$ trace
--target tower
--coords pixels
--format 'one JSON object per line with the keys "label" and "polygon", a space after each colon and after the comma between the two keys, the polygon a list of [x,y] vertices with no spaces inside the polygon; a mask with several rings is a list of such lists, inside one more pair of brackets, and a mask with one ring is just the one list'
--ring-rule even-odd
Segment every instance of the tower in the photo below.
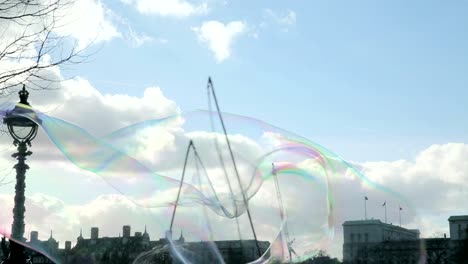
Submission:
{"label": "tower", "polygon": [[79,243],[82,239],[83,241],[82,231],[81,227],[80,230],[80,234],[77,238],[77,243]]}
{"label": "tower", "polygon": [[181,234],[178,240],[178,242],[183,243],[185,242],[185,239],[183,235],[183,230],[181,230]]}

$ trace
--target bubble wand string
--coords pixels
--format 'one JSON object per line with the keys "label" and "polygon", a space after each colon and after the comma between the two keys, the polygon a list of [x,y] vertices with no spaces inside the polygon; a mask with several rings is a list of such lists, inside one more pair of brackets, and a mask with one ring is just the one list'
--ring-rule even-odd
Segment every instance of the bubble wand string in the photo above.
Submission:
{"label": "bubble wand string", "polygon": [[261,251],[258,242],[256,233],[255,228],[253,224],[252,218],[245,193],[240,178],[235,159],[232,150],[229,139],[227,135],[227,131],[222,117],[219,105],[217,99],[212,81],[209,76],[208,81],[207,88],[211,90],[211,93],[213,97],[217,111],[220,121],[224,134],[225,138],[230,154],[233,165],[238,183],[241,191],[243,200],[246,210],[251,228],[254,238],[257,250],[258,256],[261,256]]}

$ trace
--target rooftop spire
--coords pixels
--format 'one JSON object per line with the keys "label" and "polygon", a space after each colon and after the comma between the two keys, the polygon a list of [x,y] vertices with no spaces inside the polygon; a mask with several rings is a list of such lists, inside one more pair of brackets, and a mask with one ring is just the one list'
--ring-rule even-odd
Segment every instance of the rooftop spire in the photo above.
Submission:
{"label": "rooftop spire", "polygon": [[77,243],[78,243],[82,240],[83,240],[82,232],[82,228],[80,228],[80,234],[77,238]]}
{"label": "rooftop spire", "polygon": [[185,241],[185,239],[183,235],[183,231],[181,228],[181,233],[180,237],[178,241],[182,243],[186,242]]}

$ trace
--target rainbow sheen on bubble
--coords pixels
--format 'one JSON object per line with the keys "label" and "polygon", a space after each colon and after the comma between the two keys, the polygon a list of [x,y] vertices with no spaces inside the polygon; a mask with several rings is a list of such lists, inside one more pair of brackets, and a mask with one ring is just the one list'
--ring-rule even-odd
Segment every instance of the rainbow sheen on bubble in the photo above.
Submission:
{"label": "rainbow sheen on bubble", "polygon": [[[369,179],[351,164],[324,147],[295,134],[253,118],[226,113],[222,114],[226,122],[235,165],[228,149],[226,140],[219,125],[213,125],[214,112],[199,110],[133,124],[110,133],[103,137],[96,137],[84,129],[67,121],[38,112],[23,115],[38,123],[54,145],[68,160],[67,166],[74,166],[86,181],[104,181],[113,191],[131,201],[128,207],[154,217],[152,223],[167,243],[149,248],[137,257],[135,263],[149,263],[166,255],[183,263],[203,263],[207,260],[196,255],[197,250],[204,250],[212,263],[224,263],[220,240],[241,240],[240,247],[246,246],[253,237],[246,219],[246,198],[260,240],[269,242],[263,253],[255,256],[251,263],[268,263],[276,261],[288,261],[288,248],[283,228],[287,225],[290,237],[295,239],[296,250],[302,256],[311,256],[321,249],[327,250],[334,241],[335,228],[343,221],[338,208],[347,207],[340,194],[333,191],[344,175],[352,174],[358,183],[387,194],[408,204],[398,193]],[[31,246],[59,263],[66,263],[62,255],[51,252],[40,246]],[[279,212],[274,177],[279,181],[285,209],[285,213]],[[167,232],[180,185],[181,191],[172,234]],[[87,217],[70,217],[75,226],[89,226]],[[28,217],[25,224],[37,227],[46,225],[40,219]],[[127,221],[138,222],[138,219],[131,219],[131,211],[121,211],[120,216]],[[174,237],[175,230],[184,232],[187,242],[182,242]],[[46,213],[64,218],[61,212],[55,213],[52,207]],[[62,188],[63,193],[75,191],[65,189],[61,186],[54,186],[54,190]],[[78,258],[86,258],[86,253],[75,252]],[[89,205],[95,197],[84,195]],[[194,149],[187,151],[188,142],[193,142]],[[183,167],[185,174],[185,180],[180,184]],[[1,234],[11,237],[6,227]],[[49,195],[60,196],[61,192],[55,193]],[[88,173],[99,177],[92,178]]]}

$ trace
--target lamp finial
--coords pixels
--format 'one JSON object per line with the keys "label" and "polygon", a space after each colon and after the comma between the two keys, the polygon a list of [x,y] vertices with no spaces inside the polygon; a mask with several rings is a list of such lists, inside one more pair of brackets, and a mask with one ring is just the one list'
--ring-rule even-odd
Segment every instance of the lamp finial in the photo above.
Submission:
{"label": "lamp finial", "polygon": [[29,94],[29,93],[26,89],[25,84],[23,84],[23,86],[22,90],[19,91],[20,103],[22,104],[29,105],[28,101],[27,101]]}

